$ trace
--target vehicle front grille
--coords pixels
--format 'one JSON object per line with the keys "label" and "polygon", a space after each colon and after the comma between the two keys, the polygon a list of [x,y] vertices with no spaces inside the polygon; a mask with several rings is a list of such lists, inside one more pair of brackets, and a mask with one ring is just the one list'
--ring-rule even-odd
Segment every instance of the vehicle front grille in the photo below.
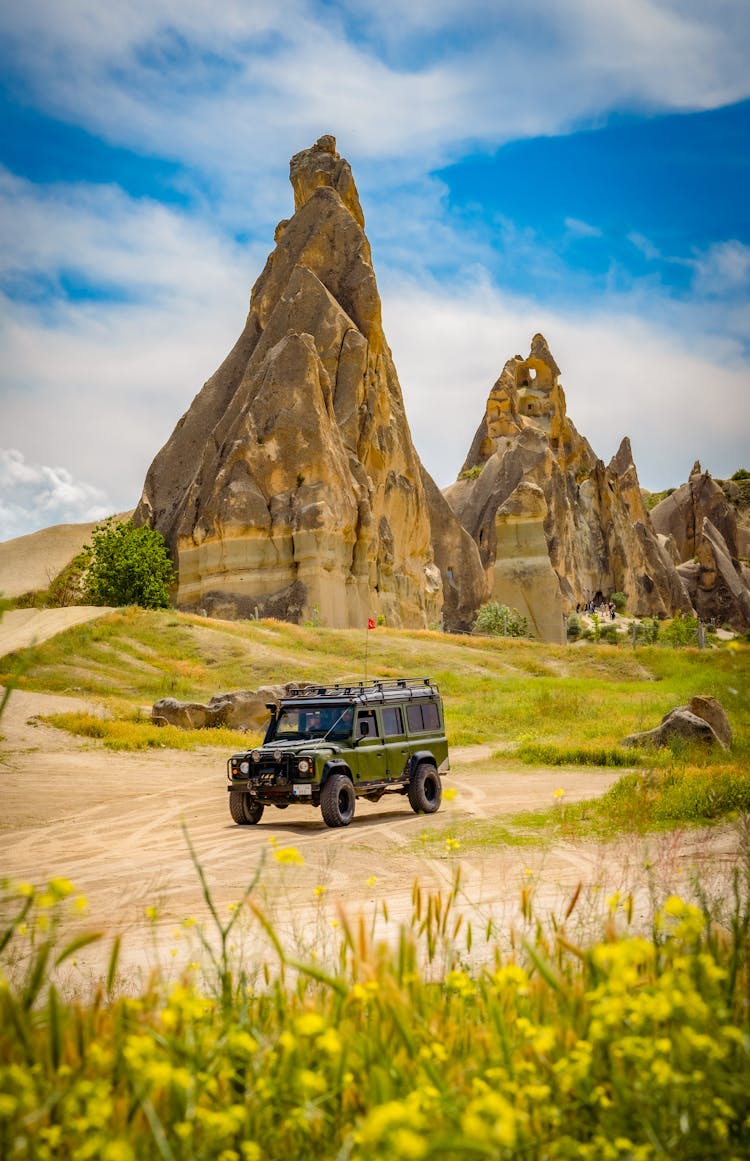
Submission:
{"label": "vehicle front grille", "polygon": [[291,780],[291,761],[285,757],[280,763],[262,761],[252,769],[251,780],[264,785],[272,785],[286,783]]}

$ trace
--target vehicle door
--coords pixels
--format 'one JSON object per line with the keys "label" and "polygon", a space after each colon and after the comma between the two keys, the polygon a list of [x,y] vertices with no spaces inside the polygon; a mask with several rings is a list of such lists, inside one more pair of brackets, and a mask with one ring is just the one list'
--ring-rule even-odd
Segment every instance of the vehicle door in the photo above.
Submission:
{"label": "vehicle door", "polygon": [[358,709],[355,721],[354,738],[357,756],[355,776],[359,782],[370,782],[383,781],[386,776],[386,766],[385,751],[380,733],[380,725],[376,711],[372,709]]}
{"label": "vehicle door", "polygon": [[385,706],[380,710],[383,726],[384,748],[385,752],[387,777],[391,780],[401,778],[408,764],[409,756],[409,747],[405,732],[405,726],[402,706]]}

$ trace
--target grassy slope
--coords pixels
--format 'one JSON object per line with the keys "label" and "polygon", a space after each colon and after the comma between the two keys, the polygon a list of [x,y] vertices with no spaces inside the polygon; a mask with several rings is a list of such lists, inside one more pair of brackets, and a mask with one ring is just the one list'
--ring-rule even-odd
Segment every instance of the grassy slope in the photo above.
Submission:
{"label": "grassy slope", "polygon": [[[746,741],[750,720],[750,651],[746,645],[708,651],[580,645],[554,646],[528,641],[457,637],[439,633],[378,629],[367,636],[369,677],[428,676],[438,681],[445,699],[449,740],[454,746],[487,743],[504,749],[539,741],[563,748],[614,748],[626,734],[656,726],[662,715],[694,694],[713,695],[727,708],[737,741],[731,758],[746,765],[750,755]],[[20,687],[39,691],[76,694],[102,700],[116,717],[126,717],[164,696],[203,701],[218,692],[298,679],[328,682],[362,676],[364,668],[365,632],[305,628],[278,622],[222,622],[178,614],[127,609],[71,630],[26,653]],[[12,657],[2,663],[10,673]]]}

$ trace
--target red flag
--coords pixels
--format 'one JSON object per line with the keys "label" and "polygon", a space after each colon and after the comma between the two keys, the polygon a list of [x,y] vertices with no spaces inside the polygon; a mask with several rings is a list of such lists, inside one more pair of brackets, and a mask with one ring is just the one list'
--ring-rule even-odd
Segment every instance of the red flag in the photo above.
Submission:
{"label": "red flag", "polygon": [[376,622],[372,618],[368,618],[367,627],[368,630],[372,630],[376,628]]}

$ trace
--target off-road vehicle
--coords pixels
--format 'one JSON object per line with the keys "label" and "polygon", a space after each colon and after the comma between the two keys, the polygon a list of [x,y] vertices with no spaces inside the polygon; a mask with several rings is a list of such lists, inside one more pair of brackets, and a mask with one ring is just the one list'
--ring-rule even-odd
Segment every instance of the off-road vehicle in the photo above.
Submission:
{"label": "off-road vehicle", "polygon": [[438,811],[442,795],[441,775],[450,770],[442,703],[437,685],[427,678],[388,680],[294,689],[276,705],[268,704],[271,716],[262,747],[233,755],[228,762],[229,803],[232,819],[240,825],[258,824],[267,804],[283,809],[294,803],[320,808],[325,822],[329,827],[347,826],[353,819],[356,797],[376,802],[386,793],[407,795],[411,808],[419,814]]}

